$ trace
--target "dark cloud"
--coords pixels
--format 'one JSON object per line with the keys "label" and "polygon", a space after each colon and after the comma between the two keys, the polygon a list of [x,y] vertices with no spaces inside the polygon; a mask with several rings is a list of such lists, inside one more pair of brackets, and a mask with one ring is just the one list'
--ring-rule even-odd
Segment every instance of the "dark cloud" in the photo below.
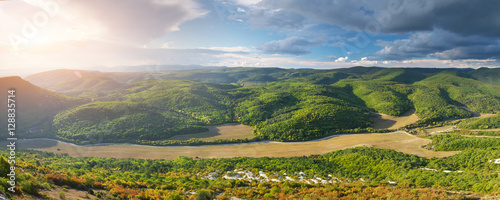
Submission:
{"label": "dark cloud", "polygon": [[305,22],[305,17],[296,13],[284,10],[277,10],[257,9],[253,9],[249,11],[244,15],[249,19],[250,24],[255,27],[261,28],[284,29],[299,29],[303,28],[304,20]]}
{"label": "dark cloud", "polygon": [[[298,28],[307,27],[306,22],[318,22],[338,26],[348,30],[390,34],[397,33],[409,34],[408,39],[404,39],[392,41],[377,41],[377,45],[384,48],[368,58],[379,60],[402,60],[414,58],[434,57],[441,59],[473,59],[498,58],[498,43],[500,36],[500,11],[500,1],[494,0],[473,1],[467,0],[382,0],[378,1],[360,0],[264,0],[248,8],[249,12],[260,13],[247,16],[254,26],[266,27],[274,29],[285,28]],[[308,53],[307,45],[292,45],[292,40],[288,41],[273,41],[263,46],[262,50],[269,53],[284,53],[298,55]],[[284,21],[285,16],[293,16]]]}
{"label": "dark cloud", "polygon": [[302,38],[296,37],[292,37],[281,40],[273,41],[271,41],[266,43],[259,47],[257,49],[261,50],[266,53],[271,54],[282,54],[301,55],[310,53],[309,48],[317,46],[322,42],[320,41],[313,41]]}
{"label": "dark cloud", "polygon": [[459,47],[431,54],[430,56],[440,59],[452,60],[463,59],[500,59],[500,43],[496,42],[495,44],[485,45],[479,45],[464,47]]}
{"label": "dark cloud", "polygon": [[[491,49],[491,45],[494,40],[492,38],[480,36],[464,36],[444,30],[436,29],[432,31],[411,33],[408,39],[395,40],[393,41],[377,41],[377,45],[384,48],[368,58],[378,60],[403,60],[407,59],[427,57],[427,56],[434,57],[441,59],[479,59],[490,58],[495,55],[491,53],[483,55],[480,53],[474,53],[474,51],[486,53],[490,52],[494,52],[494,50],[481,50],[481,48]],[[472,54],[465,55],[464,52],[469,52]]]}
{"label": "dark cloud", "polygon": [[[251,8],[257,9],[278,10],[285,12],[292,12],[304,16],[305,18],[317,20],[333,25],[336,25],[347,29],[373,32],[392,33],[403,33],[415,31],[431,31],[436,28],[438,28],[459,34],[465,36],[471,35],[492,36],[500,36],[500,23],[496,23],[500,20],[500,12],[497,11],[500,6],[500,1],[492,0],[477,1],[461,0],[381,0],[377,1],[359,0],[310,0],[306,1],[300,0],[264,0]],[[281,26],[280,21],[275,23],[270,23],[269,26]]]}

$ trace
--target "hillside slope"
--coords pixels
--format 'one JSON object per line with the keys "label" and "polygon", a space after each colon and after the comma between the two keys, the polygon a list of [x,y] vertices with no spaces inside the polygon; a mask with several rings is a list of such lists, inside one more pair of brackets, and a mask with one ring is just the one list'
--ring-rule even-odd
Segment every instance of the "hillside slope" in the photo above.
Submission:
{"label": "hillside slope", "polygon": [[[18,77],[5,77],[0,79],[0,90],[2,98],[0,98],[0,129],[5,130],[7,126],[7,100],[8,90],[15,89],[15,99],[16,127],[19,137],[45,136],[52,133],[52,121],[55,115],[59,112],[84,103],[89,102],[86,99],[71,97],[47,90],[36,86]],[[6,134],[0,135],[0,137],[5,138]]]}
{"label": "hillside slope", "polygon": [[[498,74],[494,73],[496,69],[440,69],[357,67],[325,70],[303,69],[253,68],[240,68],[217,68],[183,71],[161,74],[150,81],[144,74],[85,71],[76,73],[70,70],[55,71],[33,75],[30,79],[40,81],[52,78],[60,80],[49,87],[68,94],[92,98],[94,103],[71,109],[60,108],[75,115],[60,114],[54,122],[58,137],[66,140],[83,142],[98,124],[106,124],[125,123],[124,128],[113,129],[113,138],[117,141],[147,140],[151,142],[173,135],[195,133],[202,131],[204,126],[233,122],[237,122],[255,127],[255,135],[261,138],[282,141],[301,141],[315,139],[338,133],[375,131],[370,128],[369,112],[376,112],[393,116],[399,116],[413,108],[419,119],[418,123],[423,124],[445,120],[472,117],[474,112],[493,113],[500,113],[500,86],[494,84]],[[108,110],[112,113],[122,110],[134,110],[119,116],[109,116],[98,109]],[[63,76],[69,73],[77,74],[79,77],[67,80]],[[146,123],[148,127],[127,120],[132,119]],[[84,123],[79,119],[91,119]]]}
{"label": "hillside slope", "polygon": [[62,69],[58,70],[54,70],[31,75],[25,78],[28,81],[38,86],[61,93],[72,96],[76,96],[93,98],[106,96],[106,91],[115,90],[126,86],[129,84],[140,81],[150,79],[158,79],[163,75],[160,73],[130,72],[106,72],[83,70],[77,70]]}

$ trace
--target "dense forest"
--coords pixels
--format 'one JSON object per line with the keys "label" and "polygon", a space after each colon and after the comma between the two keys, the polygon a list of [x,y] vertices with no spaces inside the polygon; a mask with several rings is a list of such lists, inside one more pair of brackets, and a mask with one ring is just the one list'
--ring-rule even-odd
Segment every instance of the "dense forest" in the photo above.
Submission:
{"label": "dense forest", "polygon": [[[420,119],[418,124],[431,124],[439,121],[472,117],[478,112],[487,113],[498,113],[500,109],[500,87],[496,81],[499,69],[439,69],[405,68],[354,67],[350,68],[327,70],[264,68],[216,68],[171,72],[141,73],[120,73],[91,71],[57,70],[29,76],[25,79],[47,89],[40,88],[17,77],[0,78],[3,88],[18,87],[20,91],[30,91],[31,96],[22,98],[24,107],[30,110],[31,115],[19,116],[25,138],[46,137],[82,144],[93,142],[126,142],[162,145],[179,144],[178,140],[157,142],[179,134],[199,133],[207,130],[204,126],[235,122],[255,127],[255,138],[249,140],[306,141],[340,133],[375,132],[371,127],[370,112],[398,116],[413,108]],[[499,125],[498,116],[460,125],[465,128],[493,128]],[[244,142],[242,140],[227,140],[216,143]],[[200,144],[194,140],[183,144]]]}
{"label": "dense forest", "polygon": [[493,116],[480,119],[469,119],[463,120],[459,125],[458,123],[458,127],[466,129],[483,129],[500,128],[500,115],[497,115]]}
{"label": "dense forest", "polygon": [[[197,159],[186,157],[180,157],[174,160],[117,159],[88,157],[74,157],[30,150],[19,151],[17,192],[15,198],[24,198],[44,197],[47,190],[60,187],[87,192],[89,197],[112,199],[228,199],[232,197],[273,199],[282,198],[298,199],[307,198],[336,198],[341,199],[364,198],[396,198],[413,199],[445,197],[452,199],[461,199],[471,195],[470,191],[479,196],[487,195],[491,196],[500,195],[500,178],[497,173],[500,166],[489,161],[500,157],[500,151],[495,147],[499,145],[485,141],[474,150],[454,142],[454,148],[464,151],[452,157],[440,159],[426,159],[390,150],[362,147],[336,151],[322,155],[286,158],[266,158]],[[5,177],[0,177],[0,189],[4,190],[9,186]],[[1,157],[0,162],[0,170],[6,170],[9,164]],[[441,142],[439,138],[433,138],[436,144]],[[9,152],[2,151],[4,157]],[[484,137],[477,140],[486,140]]]}

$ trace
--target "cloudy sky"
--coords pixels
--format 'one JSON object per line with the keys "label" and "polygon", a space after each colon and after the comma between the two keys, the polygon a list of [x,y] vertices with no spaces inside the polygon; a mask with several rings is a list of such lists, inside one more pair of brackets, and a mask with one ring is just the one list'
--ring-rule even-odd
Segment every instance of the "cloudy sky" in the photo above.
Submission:
{"label": "cloudy sky", "polygon": [[460,0],[279,0],[8,0],[0,2],[0,70],[12,70],[70,68],[93,69],[104,66],[108,67],[173,64],[178,65],[237,66],[302,68],[331,68],[356,66],[413,67],[496,67],[500,65],[500,11],[500,1],[492,0],[476,1]]}

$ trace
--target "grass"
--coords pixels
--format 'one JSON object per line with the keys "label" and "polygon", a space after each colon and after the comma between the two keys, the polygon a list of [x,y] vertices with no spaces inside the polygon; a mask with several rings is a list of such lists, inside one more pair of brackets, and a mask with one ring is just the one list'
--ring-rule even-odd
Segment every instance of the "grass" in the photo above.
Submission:
{"label": "grass", "polygon": [[400,152],[412,154],[422,157],[428,158],[437,157],[447,157],[458,153],[457,151],[449,152],[436,152],[421,148],[420,146],[430,143],[431,140],[409,135],[402,132],[380,133],[338,135],[327,139],[317,141],[284,143],[278,142],[264,142],[226,145],[217,145],[190,147],[191,146],[173,147],[143,146],[139,145],[115,145],[93,146],[78,146],[66,143],[50,140],[19,140],[19,148],[27,148],[58,153],[66,153],[72,156],[88,156],[122,158],[161,159],[174,159],[180,156],[207,158],[255,157],[287,157],[304,156],[318,154],[322,154],[336,150],[344,149],[359,146],[371,146],[377,148],[392,149]]}
{"label": "grass", "polygon": [[[72,200],[75,199],[96,199],[96,196],[94,195],[89,194],[87,191],[83,191],[74,189],[64,189],[60,187],[56,187],[49,190],[43,190],[41,193],[49,197],[49,199],[55,199],[53,200],[62,199]],[[36,199],[38,198],[34,198],[32,199]],[[32,198],[27,198],[30,199]]]}
{"label": "grass", "polygon": [[227,123],[227,124],[211,126],[206,126],[210,131],[195,134],[191,134],[177,135],[167,139],[170,140],[186,140],[194,138],[197,138],[204,141],[213,141],[219,139],[241,139],[250,138],[254,137],[253,132],[254,128],[253,127],[240,124],[236,123]]}

